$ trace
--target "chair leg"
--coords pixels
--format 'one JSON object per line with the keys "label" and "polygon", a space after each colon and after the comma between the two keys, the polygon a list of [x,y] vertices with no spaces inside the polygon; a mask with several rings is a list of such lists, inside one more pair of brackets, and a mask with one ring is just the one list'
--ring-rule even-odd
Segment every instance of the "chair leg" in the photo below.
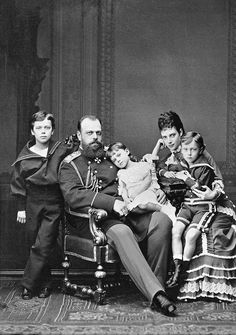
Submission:
{"label": "chair leg", "polygon": [[103,304],[106,295],[106,291],[104,288],[104,278],[106,277],[106,273],[103,266],[104,261],[105,257],[105,251],[106,251],[105,247],[99,246],[95,246],[96,250],[97,268],[95,272],[95,277],[97,280],[97,288],[94,293],[94,300],[99,304]]}
{"label": "chair leg", "polygon": [[67,256],[65,256],[63,263],[62,261],[62,266],[64,269],[64,276],[62,288],[62,292],[65,294],[74,295],[76,295],[83,299],[87,299],[92,297],[93,295],[94,297],[94,291],[89,287],[81,287],[76,284],[71,283],[69,279],[69,274],[70,262]]}
{"label": "chair leg", "polygon": [[97,284],[96,289],[92,289],[91,287],[79,286],[70,282],[69,278],[69,274],[70,262],[66,255],[63,262],[62,261],[62,266],[64,270],[64,274],[63,285],[62,289],[63,293],[77,296],[83,299],[93,298],[97,304],[103,304],[106,296],[106,290],[104,286],[104,280],[106,276],[106,272],[104,269],[103,265],[105,261],[105,256],[106,248],[102,246],[95,246],[97,266],[95,273],[95,277],[97,280]]}
{"label": "chair leg", "polygon": [[62,261],[62,266],[64,270],[64,276],[62,288],[62,292],[66,294],[69,293],[71,293],[71,288],[72,290],[71,285],[72,285],[69,280],[69,274],[70,262],[67,256],[65,256],[63,262]]}

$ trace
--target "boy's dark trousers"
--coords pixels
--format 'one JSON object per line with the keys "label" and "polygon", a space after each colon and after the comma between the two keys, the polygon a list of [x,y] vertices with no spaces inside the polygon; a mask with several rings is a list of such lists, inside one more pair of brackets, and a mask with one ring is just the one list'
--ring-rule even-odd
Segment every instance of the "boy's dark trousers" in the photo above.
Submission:
{"label": "boy's dark trousers", "polygon": [[27,238],[30,248],[30,252],[24,272],[22,280],[22,286],[28,289],[33,290],[44,287],[51,288],[51,273],[49,263],[49,259],[52,252],[56,245],[59,231],[59,225],[62,219],[63,207],[63,203],[59,189],[54,184],[54,187],[43,186],[37,187],[32,187],[28,190],[26,212],[26,228]]}

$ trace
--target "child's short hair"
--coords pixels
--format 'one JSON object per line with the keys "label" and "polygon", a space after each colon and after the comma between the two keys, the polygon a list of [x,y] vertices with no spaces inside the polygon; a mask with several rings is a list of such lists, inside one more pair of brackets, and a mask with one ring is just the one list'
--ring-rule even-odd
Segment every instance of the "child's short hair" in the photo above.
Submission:
{"label": "child's short hair", "polygon": [[[130,150],[126,147],[126,145],[121,142],[113,142],[113,143],[109,145],[106,151],[107,156],[109,159],[112,155],[112,152],[117,151],[120,149],[126,150],[126,149]],[[131,160],[137,162],[138,160],[137,158],[130,153],[129,152],[129,156]]]}
{"label": "child's short hair", "polygon": [[188,131],[181,139],[181,142],[185,144],[189,144],[193,141],[195,141],[196,142],[198,146],[202,153],[205,148],[207,146],[205,146],[203,138],[200,133],[192,131]]}
{"label": "child's short hair", "polygon": [[161,131],[165,128],[171,128],[175,127],[178,132],[180,133],[181,129],[184,134],[185,132],[184,127],[182,122],[178,114],[170,110],[171,111],[165,112],[167,113],[162,113],[158,119],[158,126],[160,131]]}
{"label": "child's short hair", "polygon": [[44,111],[39,111],[35,113],[34,113],[31,118],[30,123],[30,129],[32,130],[34,126],[34,123],[37,121],[45,121],[43,120],[47,119],[51,121],[52,128],[54,131],[55,127],[55,120],[53,114],[48,113]]}

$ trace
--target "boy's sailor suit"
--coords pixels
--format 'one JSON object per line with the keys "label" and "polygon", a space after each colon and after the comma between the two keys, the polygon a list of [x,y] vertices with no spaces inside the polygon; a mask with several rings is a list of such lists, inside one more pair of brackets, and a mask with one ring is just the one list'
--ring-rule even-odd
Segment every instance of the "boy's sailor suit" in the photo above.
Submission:
{"label": "boy's sailor suit", "polygon": [[22,281],[22,286],[30,290],[34,290],[38,285],[42,287],[50,287],[51,283],[51,278],[50,267],[48,263],[50,255],[56,245],[58,235],[59,227],[63,212],[63,200],[58,181],[58,171],[61,161],[70,153],[74,150],[73,146],[59,141],[50,140],[49,144],[48,153],[46,157],[41,156],[31,151],[30,148],[35,142],[30,140],[22,150],[17,159],[13,164],[14,169],[12,174],[10,187],[12,195],[17,197],[17,211],[26,211],[26,223],[27,243],[30,248],[30,254],[25,269]]}

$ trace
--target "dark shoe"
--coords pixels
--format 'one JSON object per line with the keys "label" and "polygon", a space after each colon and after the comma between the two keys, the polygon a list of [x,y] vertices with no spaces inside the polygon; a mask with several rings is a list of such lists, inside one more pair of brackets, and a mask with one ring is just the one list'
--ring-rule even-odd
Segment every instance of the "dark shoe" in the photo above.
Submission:
{"label": "dark shoe", "polygon": [[166,292],[159,292],[154,296],[153,300],[152,307],[158,311],[160,311],[164,314],[169,316],[173,315],[176,309],[176,307],[167,297],[165,293]]}
{"label": "dark shoe", "polygon": [[22,298],[22,299],[27,300],[29,300],[33,298],[33,294],[32,291],[26,288],[23,288],[22,295],[21,294]]}
{"label": "dark shoe", "polygon": [[41,298],[45,298],[49,297],[51,293],[51,289],[47,287],[44,287],[43,289],[42,287],[38,294],[38,297]]}
{"label": "dark shoe", "polygon": [[187,269],[186,271],[182,271],[179,276],[178,279],[178,286],[181,287],[185,282],[188,277],[188,274]]}

